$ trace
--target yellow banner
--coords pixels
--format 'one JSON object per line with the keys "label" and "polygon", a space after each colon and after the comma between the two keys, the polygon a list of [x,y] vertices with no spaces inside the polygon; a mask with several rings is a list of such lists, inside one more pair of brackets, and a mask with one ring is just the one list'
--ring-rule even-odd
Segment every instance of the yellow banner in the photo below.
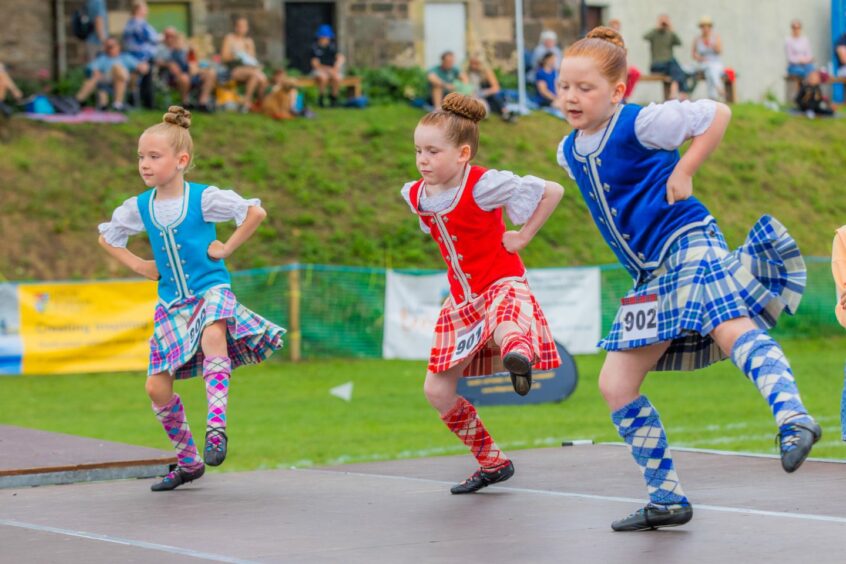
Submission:
{"label": "yellow banner", "polygon": [[23,345],[22,374],[48,374],[145,370],[149,360],[149,340],[153,333],[153,319],[157,299],[155,283],[146,281],[116,281],[96,283],[66,283],[22,285],[18,286],[20,305],[20,334]]}

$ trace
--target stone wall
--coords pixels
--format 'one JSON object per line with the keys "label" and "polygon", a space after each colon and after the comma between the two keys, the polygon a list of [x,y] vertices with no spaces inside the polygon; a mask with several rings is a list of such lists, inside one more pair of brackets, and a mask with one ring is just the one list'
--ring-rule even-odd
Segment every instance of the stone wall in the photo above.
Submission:
{"label": "stone wall", "polygon": [[53,2],[43,0],[35,2],[31,0],[2,0],[3,12],[3,31],[0,35],[0,62],[7,65],[14,78],[33,79],[43,73],[53,74],[54,31],[53,26]]}
{"label": "stone wall", "polygon": [[[352,66],[423,65],[423,19],[425,0],[336,0],[336,24],[340,47]],[[17,76],[32,78],[45,69],[54,75],[58,69],[58,50],[55,45],[54,0],[3,0],[5,17],[4,28],[14,30],[13,34],[5,31],[0,38],[0,62],[6,63]],[[211,33],[217,50],[237,15],[249,18],[259,58],[271,64],[279,64],[285,57],[284,22],[285,0],[188,0],[191,6],[193,34]],[[513,0],[466,0],[468,53],[480,53],[494,66],[508,71],[516,67]],[[564,44],[575,39],[578,31],[578,0],[524,0],[524,22],[526,49],[533,48],[542,29],[554,29]],[[85,63],[84,43],[70,33],[71,14],[84,5],[84,0],[64,0],[65,57],[69,69]],[[131,0],[108,0],[110,33],[119,34],[129,16]]]}

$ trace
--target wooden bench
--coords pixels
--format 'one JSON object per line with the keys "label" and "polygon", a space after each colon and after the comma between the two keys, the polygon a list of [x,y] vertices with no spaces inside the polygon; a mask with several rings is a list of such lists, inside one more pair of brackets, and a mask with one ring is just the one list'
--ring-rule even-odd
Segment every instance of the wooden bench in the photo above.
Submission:
{"label": "wooden bench", "polygon": [[[659,74],[640,75],[639,82],[663,82],[663,94],[665,100],[669,99],[671,88],[672,80],[669,75]],[[726,102],[731,104],[735,102],[735,96],[734,81],[730,81],[724,75],[723,82]],[[700,81],[704,81],[705,77],[702,71],[695,72],[695,78]]]}
{"label": "wooden bench", "polygon": [[[348,90],[348,96],[350,91],[355,98],[361,97],[362,93],[362,82],[361,77],[355,76],[348,76],[341,79],[340,86]],[[304,76],[300,77],[292,77],[292,80],[298,88],[316,87],[317,85],[315,78],[310,76]]]}

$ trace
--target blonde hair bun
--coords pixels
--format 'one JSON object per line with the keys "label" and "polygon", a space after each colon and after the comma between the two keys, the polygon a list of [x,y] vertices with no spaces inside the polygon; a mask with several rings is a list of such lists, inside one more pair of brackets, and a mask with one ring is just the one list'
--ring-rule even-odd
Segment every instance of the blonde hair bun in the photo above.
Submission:
{"label": "blonde hair bun", "polygon": [[485,107],[480,101],[468,96],[453,92],[449,94],[443,99],[442,106],[443,111],[457,115],[477,123],[486,117],[487,112]]}
{"label": "blonde hair bun", "polygon": [[167,112],[163,116],[163,122],[166,123],[175,125],[185,129],[189,129],[191,124],[191,112],[180,106],[174,106],[169,107]]}
{"label": "blonde hair bun", "polygon": [[597,39],[609,42],[623,49],[626,49],[624,41],[621,35],[612,28],[604,26],[600,26],[591,30],[586,37],[588,39]]}

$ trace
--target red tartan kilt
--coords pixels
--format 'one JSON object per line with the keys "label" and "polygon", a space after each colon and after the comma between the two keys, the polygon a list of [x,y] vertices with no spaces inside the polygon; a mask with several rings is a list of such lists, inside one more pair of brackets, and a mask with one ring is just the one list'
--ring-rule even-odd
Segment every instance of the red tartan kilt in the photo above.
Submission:
{"label": "red tartan kilt", "polygon": [[494,331],[498,325],[504,322],[515,322],[530,339],[535,355],[533,368],[537,370],[549,370],[558,367],[561,362],[549,326],[541,309],[524,279],[503,279],[493,284],[478,298],[460,307],[456,307],[451,297],[447,298],[441,311],[435,329],[428,368],[433,373],[443,372],[465,362],[469,362],[463,371],[463,376],[484,376],[504,371],[500,355],[500,349],[493,340]]}

